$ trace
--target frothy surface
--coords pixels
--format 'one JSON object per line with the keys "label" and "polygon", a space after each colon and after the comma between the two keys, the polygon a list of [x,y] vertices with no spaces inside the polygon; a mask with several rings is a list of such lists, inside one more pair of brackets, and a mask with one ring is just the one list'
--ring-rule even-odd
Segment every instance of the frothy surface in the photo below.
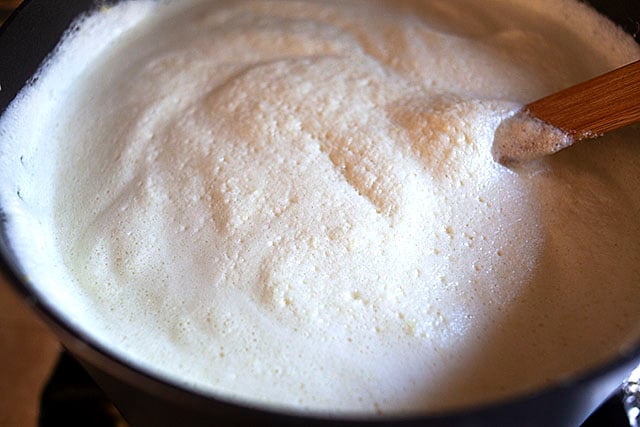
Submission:
{"label": "frothy surface", "polygon": [[[134,3],[99,12],[60,53],[59,64],[89,48],[95,57],[70,80],[53,64],[0,125],[0,134],[12,140],[0,157],[12,172],[1,197],[14,224],[15,242],[28,241],[34,221],[44,237],[39,253],[28,244],[18,248],[35,283],[53,283],[43,289],[60,307],[96,337],[134,360],[183,384],[242,399],[317,411],[388,413],[442,409],[483,402],[534,389],[611,356],[639,335],[640,224],[630,212],[640,212],[639,131],[630,129],[585,147],[576,147],[514,173],[492,161],[491,145],[496,126],[524,103],[617,66],[640,55],[634,43],[582,5],[571,2],[415,2],[200,2]],[[56,95],[38,122],[47,134],[34,137],[24,149],[12,134],[25,120],[42,90]],[[91,42],[118,22],[123,33],[99,50]],[[57,256],[42,266],[41,254]],[[599,34],[596,46],[585,28]],[[17,199],[12,184],[23,188]],[[52,268],[61,280],[50,280]]]}

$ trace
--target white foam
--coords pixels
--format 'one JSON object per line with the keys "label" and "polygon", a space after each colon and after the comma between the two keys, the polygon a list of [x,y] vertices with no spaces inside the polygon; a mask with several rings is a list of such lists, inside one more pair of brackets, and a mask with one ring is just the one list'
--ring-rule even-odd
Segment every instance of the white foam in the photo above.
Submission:
{"label": "white foam", "polygon": [[[564,153],[515,173],[492,162],[491,147],[495,127],[521,104],[624,63],[640,53],[634,42],[587,8],[574,2],[492,1],[490,7],[472,2],[404,2],[375,5],[369,2],[127,2],[87,18],[0,122],[0,163],[9,176],[0,186],[0,200],[11,225],[11,241],[31,280],[54,307],[96,339],[173,381],[242,400],[309,411],[396,413],[459,407],[524,392],[599,362],[638,337],[637,289],[640,231],[624,209],[640,209],[637,131],[615,134],[608,143]],[[598,28],[598,46],[593,46],[583,28]]]}
{"label": "white foam", "polygon": [[58,312],[72,324],[82,329],[95,320],[95,314],[88,303],[81,288],[69,285],[76,282],[65,266],[55,240],[53,206],[56,189],[55,172],[59,166],[58,160],[66,155],[59,143],[51,138],[52,130],[57,128],[60,118],[60,107],[65,104],[69,91],[78,80],[87,66],[111,47],[111,43],[145,18],[154,8],[153,2],[149,1],[126,2],[114,9],[103,8],[93,15],[80,17],[66,33],[58,46],[3,114],[0,120],[0,167],[3,171],[3,178],[0,184],[0,203],[7,222],[7,230],[11,245],[26,275],[24,279],[33,284],[52,310]]}

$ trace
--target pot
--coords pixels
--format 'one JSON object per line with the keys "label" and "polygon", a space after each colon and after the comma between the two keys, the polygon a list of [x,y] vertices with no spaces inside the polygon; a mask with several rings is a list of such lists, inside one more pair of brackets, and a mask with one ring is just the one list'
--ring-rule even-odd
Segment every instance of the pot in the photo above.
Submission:
{"label": "pot", "polygon": [[[578,426],[612,393],[617,390],[624,379],[640,362],[640,341],[624,354],[594,369],[555,383],[543,390],[488,405],[441,413],[389,418],[358,418],[327,415],[303,415],[242,404],[220,397],[214,397],[176,386],[128,363],[110,349],[100,344],[67,322],[38,292],[34,285],[26,280],[7,238],[6,221],[0,222],[0,269],[14,287],[55,332],[63,344],[81,363],[112,400],[132,426],[283,425],[333,425],[366,426],[386,425],[413,426],[417,425],[440,426],[516,425]],[[0,113],[4,112],[9,103],[34,74],[41,63],[54,48],[67,28],[79,14],[100,6],[101,0],[66,0],[62,3],[39,0],[26,0],[10,18],[0,32],[0,73],[2,89],[0,93]],[[616,1],[593,0],[588,3],[638,37],[640,33],[640,4],[636,0]]]}

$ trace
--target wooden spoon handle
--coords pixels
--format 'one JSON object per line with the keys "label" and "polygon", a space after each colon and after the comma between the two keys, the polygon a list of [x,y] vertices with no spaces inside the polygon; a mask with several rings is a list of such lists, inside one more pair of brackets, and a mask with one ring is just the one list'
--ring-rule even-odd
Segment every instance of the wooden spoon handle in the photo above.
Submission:
{"label": "wooden spoon handle", "polygon": [[525,109],[529,114],[564,131],[576,141],[601,135],[606,132],[640,121],[640,59],[615,70],[528,104]]}

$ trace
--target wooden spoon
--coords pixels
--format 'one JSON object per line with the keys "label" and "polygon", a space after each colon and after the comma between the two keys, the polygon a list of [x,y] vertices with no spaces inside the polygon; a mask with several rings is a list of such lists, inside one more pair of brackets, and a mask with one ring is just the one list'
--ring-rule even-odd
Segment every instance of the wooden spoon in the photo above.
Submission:
{"label": "wooden spoon", "polygon": [[494,160],[506,165],[512,165],[554,153],[579,141],[596,137],[631,124],[640,121],[640,60],[558,92],[526,105],[519,113],[503,122],[496,131],[493,147]]}

